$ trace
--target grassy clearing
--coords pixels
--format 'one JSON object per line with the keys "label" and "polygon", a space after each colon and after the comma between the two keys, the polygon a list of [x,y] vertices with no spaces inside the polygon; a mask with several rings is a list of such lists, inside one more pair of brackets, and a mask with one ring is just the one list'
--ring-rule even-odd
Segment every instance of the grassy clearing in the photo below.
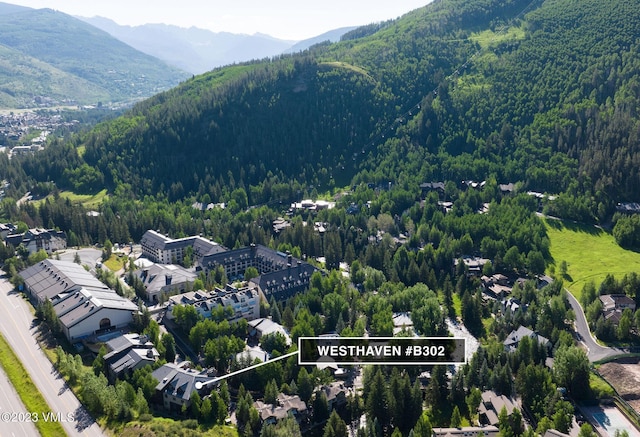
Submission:
{"label": "grassy clearing", "polygon": [[103,190],[94,195],[82,195],[67,191],[60,192],[61,197],[68,199],[73,203],[83,204],[82,205],[87,208],[96,208],[104,201],[107,196],[107,190],[103,188]]}
{"label": "grassy clearing", "polygon": [[511,27],[505,32],[501,33],[497,33],[490,30],[486,30],[481,32],[472,34],[469,39],[479,44],[484,49],[491,47],[494,47],[503,42],[524,39],[525,35],[524,29],[520,27]]}
{"label": "grassy clearing", "polygon": [[[36,412],[40,415],[45,412],[51,412],[51,410],[40,392],[35,386],[26,370],[7,342],[4,336],[0,335],[0,363],[23,403],[27,412]],[[66,434],[60,422],[39,420],[35,424],[41,436],[62,436]]]}
{"label": "grassy clearing", "polygon": [[[105,189],[93,195],[82,195],[78,194],[68,191],[64,191],[60,192],[60,197],[65,199],[69,199],[72,203],[77,204],[82,204],[86,208],[91,209],[98,208],[102,202],[106,199],[108,195],[106,189]],[[46,197],[45,198],[32,202],[37,206],[38,206],[45,201]]]}
{"label": "grassy clearing", "polygon": [[603,281],[607,274],[613,274],[616,278],[620,278],[627,273],[640,271],[640,253],[624,249],[618,246],[611,234],[598,227],[564,221],[546,219],[546,223],[548,235],[551,243],[550,249],[556,274],[558,273],[561,262],[566,261],[568,266],[567,274],[564,280],[566,286],[578,299],[585,283],[593,280],[597,286]]}
{"label": "grassy clearing", "polygon": [[119,254],[112,254],[110,258],[103,263],[106,267],[110,269],[111,271],[116,272],[121,269],[128,264],[129,260],[126,256]]}

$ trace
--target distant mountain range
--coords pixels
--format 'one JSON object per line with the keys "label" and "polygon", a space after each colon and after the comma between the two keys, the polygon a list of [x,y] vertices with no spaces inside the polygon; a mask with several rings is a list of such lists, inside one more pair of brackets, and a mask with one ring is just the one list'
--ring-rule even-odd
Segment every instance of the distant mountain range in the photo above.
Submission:
{"label": "distant mountain range", "polygon": [[344,34],[356,28],[346,27],[330,31],[318,36],[302,41],[283,40],[259,33],[252,35],[223,32],[214,32],[194,27],[186,28],[163,24],[147,24],[139,26],[125,26],[103,17],[76,17],[108,33],[119,40],[142,52],[162,60],[169,64],[194,74],[200,74],[218,67],[235,63],[261,59],[285,53],[294,53],[304,50],[315,44],[326,41],[336,42]]}
{"label": "distant mountain range", "polygon": [[64,105],[129,104],[174,87],[192,75],[212,70],[220,66],[268,58],[282,54],[302,51],[319,42],[340,40],[340,36],[355,28],[337,29],[304,41],[287,41],[260,34],[250,35],[213,32],[193,27],[188,29],[164,24],[150,24],[133,27],[120,25],[106,18],[78,18],[50,9],[36,9],[0,2],[0,108],[18,109]]}
{"label": "distant mountain range", "polygon": [[46,106],[61,104],[96,104],[100,102],[121,102],[141,99],[173,87],[189,76],[186,72],[132,48],[101,30],[66,14],[48,9],[33,9],[0,2],[0,89],[0,107],[15,108]]}

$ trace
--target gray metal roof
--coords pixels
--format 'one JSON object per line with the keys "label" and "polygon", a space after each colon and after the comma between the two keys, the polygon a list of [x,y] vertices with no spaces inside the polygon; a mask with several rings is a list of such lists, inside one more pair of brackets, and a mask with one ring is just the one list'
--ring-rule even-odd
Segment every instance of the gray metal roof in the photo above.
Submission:
{"label": "gray metal roof", "polygon": [[50,259],[46,259],[22,271],[19,275],[24,279],[25,285],[31,294],[41,302],[47,298],[51,299],[58,294],[68,290],[75,286],[85,287],[97,290],[99,289],[108,290],[110,289],[81,266],[72,262],[62,261]]}

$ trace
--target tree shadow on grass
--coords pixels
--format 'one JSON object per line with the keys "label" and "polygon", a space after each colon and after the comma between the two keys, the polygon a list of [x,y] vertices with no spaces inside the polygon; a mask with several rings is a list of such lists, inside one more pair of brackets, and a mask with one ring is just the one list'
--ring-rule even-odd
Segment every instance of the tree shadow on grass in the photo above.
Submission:
{"label": "tree shadow on grass", "polygon": [[570,231],[586,233],[595,236],[600,235],[606,232],[600,227],[592,224],[588,224],[569,220],[557,219],[553,219],[547,218],[545,221],[548,226],[553,229],[560,231],[565,229]]}

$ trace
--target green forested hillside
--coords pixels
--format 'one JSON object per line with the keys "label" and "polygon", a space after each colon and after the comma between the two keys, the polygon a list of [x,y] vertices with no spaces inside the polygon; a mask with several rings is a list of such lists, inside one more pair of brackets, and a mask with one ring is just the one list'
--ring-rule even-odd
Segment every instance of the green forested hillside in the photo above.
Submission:
{"label": "green forested hillside", "polygon": [[48,9],[11,8],[14,5],[0,4],[0,43],[3,53],[0,69],[0,104],[8,108],[30,106],[34,96],[38,95],[57,100],[71,99],[81,103],[95,103],[99,100],[111,100],[120,101],[150,96],[158,92],[175,86],[188,75],[156,59],[135,50],[98,29],[68,15]]}
{"label": "green forested hillside", "polygon": [[[227,185],[230,174],[237,183],[256,185],[273,173],[281,180],[295,178],[304,183],[324,186],[348,183],[359,167],[361,151],[385,130],[406,108],[419,101],[474,50],[473,42],[457,34],[460,23],[481,28],[517,13],[527,2],[514,0],[506,2],[483,2],[468,8],[465,2],[457,2],[454,9],[446,1],[417,11],[363,39],[351,39],[341,44],[317,47],[312,51],[299,56],[284,57],[270,62],[220,70],[197,78],[138,106],[126,117],[113,124],[98,127],[87,140],[85,158],[89,164],[97,166],[114,185],[119,181],[131,181],[143,194],[163,190],[177,197],[192,191],[216,193],[215,185]],[[475,6],[482,14],[473,14]]]}
{"label": "green forested hillside", "polygon": [[[237,186],[245,189],[252,204],[290,196],[296,189],[289,181],[321,188],[360,182],[398,182],[411,189],[424,180],[493,179],[499,182],[521,182],[523,188],[562,194],[548,212],[590,220],[602,219],[611,213],[617,200],[638,200],[638,92],[640,65],[637,55],[640,30],[640,1],[550,0],[442,0],[408,14],[395,21],[353,32],[341,43],[320,45],[305,53],[264,62],[232,66],[193,78],[172,90],[141,103],[122,118],[99,126],[76,144],[85,146],[83,159],[93,175],[113,189],[124,183],[138,195],[163,193],[176,200],[191,193],[220,199]],[[289,189],[271,190],[284,182]]]}

